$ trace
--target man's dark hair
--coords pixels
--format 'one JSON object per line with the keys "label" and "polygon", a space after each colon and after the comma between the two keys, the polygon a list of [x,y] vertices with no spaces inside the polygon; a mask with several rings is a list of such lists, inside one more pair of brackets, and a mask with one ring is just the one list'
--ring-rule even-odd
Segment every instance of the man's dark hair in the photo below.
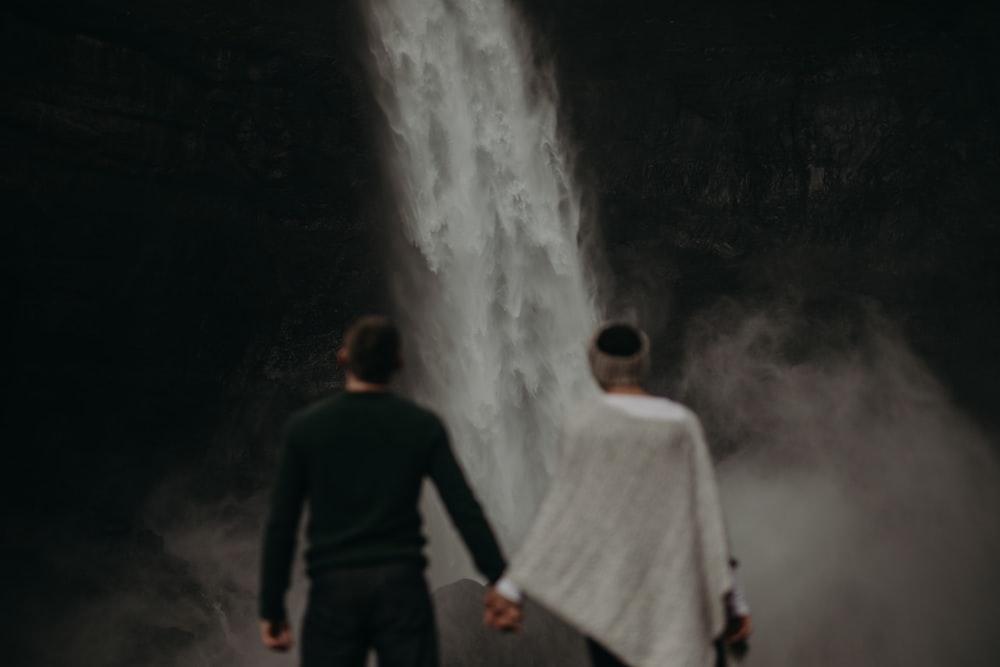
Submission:
{"label": "man's dark hair", "polygon": [[383,316],[369,315],[358,319],[346,332],[344,346],[347,353],[347,369],[360,380],[377,384],[386,384],[392,375],[400,366],[400,336],[397,328]]}
{"label": "man's dark hair", "polygon": [[642,341],[638,332],[634,327],[624,324],[617,324],[608,327],[599,335],[596,341],[597,348],[603,353],[614,356],[629,357],[638,353],[642,347]]}

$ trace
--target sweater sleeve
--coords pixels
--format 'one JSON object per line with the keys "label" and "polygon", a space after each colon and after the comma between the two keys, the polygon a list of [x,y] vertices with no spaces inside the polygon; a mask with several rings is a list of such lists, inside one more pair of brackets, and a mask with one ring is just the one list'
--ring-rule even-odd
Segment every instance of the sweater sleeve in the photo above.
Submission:
{"label": "sweater sleeve", "polygon": [[264,536],[262,556],[260,587],[260,618],[275,622],[284,620],[286,616],[284,598],[290,582],[291,568],[296,546],[296,540],[306,492],[306,481],[305,468],[301,453],[296,450],[291,439],[286,436],[284,448],[279,465]]}
{"label": "sweater sleeve", "polygon": [[499,579],[506,567],[502,553],[493,531],[460,466],[454,455],[444,428],[440,427],[432,449],[429,474],[439,493],[447,511],[472,556],[478,570],[492,583]]}

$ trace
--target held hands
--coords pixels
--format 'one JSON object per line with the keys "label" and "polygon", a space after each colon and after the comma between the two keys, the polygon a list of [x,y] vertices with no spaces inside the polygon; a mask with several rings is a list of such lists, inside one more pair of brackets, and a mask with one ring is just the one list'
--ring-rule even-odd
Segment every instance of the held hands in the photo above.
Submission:
{"label": "held hands", "polygon": [[502,595],[494,588],[490,588],[485,599],[484,624],[502,632],[511,632],[519,634],[521,632],[522,612],[520,604],[511,601]]}
{"label": "held hands", "polygon": [[266,620],[261,620],[261,637],[264,644],[267,648],[279,652],[284,652],[291,648],[293,644],[291,628],[287,621],[273,622]]}

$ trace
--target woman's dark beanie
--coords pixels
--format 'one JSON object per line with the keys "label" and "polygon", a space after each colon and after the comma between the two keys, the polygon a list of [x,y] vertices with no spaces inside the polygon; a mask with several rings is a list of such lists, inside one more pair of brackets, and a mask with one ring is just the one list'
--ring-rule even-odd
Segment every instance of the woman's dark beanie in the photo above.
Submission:
{"label": "woman's dark beanie", "polygon": [[632,325],[622,321],[610,321],[599,326],[588,344],[588,357],[592,373],[596,381],[603,387],[630,385],[639,385],[648,373],[650,362],[648,337],[643,331]]}

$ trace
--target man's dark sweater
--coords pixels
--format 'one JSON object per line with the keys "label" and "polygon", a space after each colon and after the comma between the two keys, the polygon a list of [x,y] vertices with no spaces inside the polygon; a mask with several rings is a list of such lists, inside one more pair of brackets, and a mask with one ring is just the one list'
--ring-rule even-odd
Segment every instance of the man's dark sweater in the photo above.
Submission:
{"label": "man's dark sweater", "polygon": [[260,594],[260,618],[276,622],[285,619],[284,595],[288,587],[299,522],[304,505],[309,506],[307,568],[310,578],[332,569],[404,561],[426,564],[418,503],[423,477],[430,476],[478,568],[491,582],[500,577],[506,565],[493,533],[454,456],[443,425],[435,415],[390,392],[348,392],[308,407],[289,421],[265,533]]}

